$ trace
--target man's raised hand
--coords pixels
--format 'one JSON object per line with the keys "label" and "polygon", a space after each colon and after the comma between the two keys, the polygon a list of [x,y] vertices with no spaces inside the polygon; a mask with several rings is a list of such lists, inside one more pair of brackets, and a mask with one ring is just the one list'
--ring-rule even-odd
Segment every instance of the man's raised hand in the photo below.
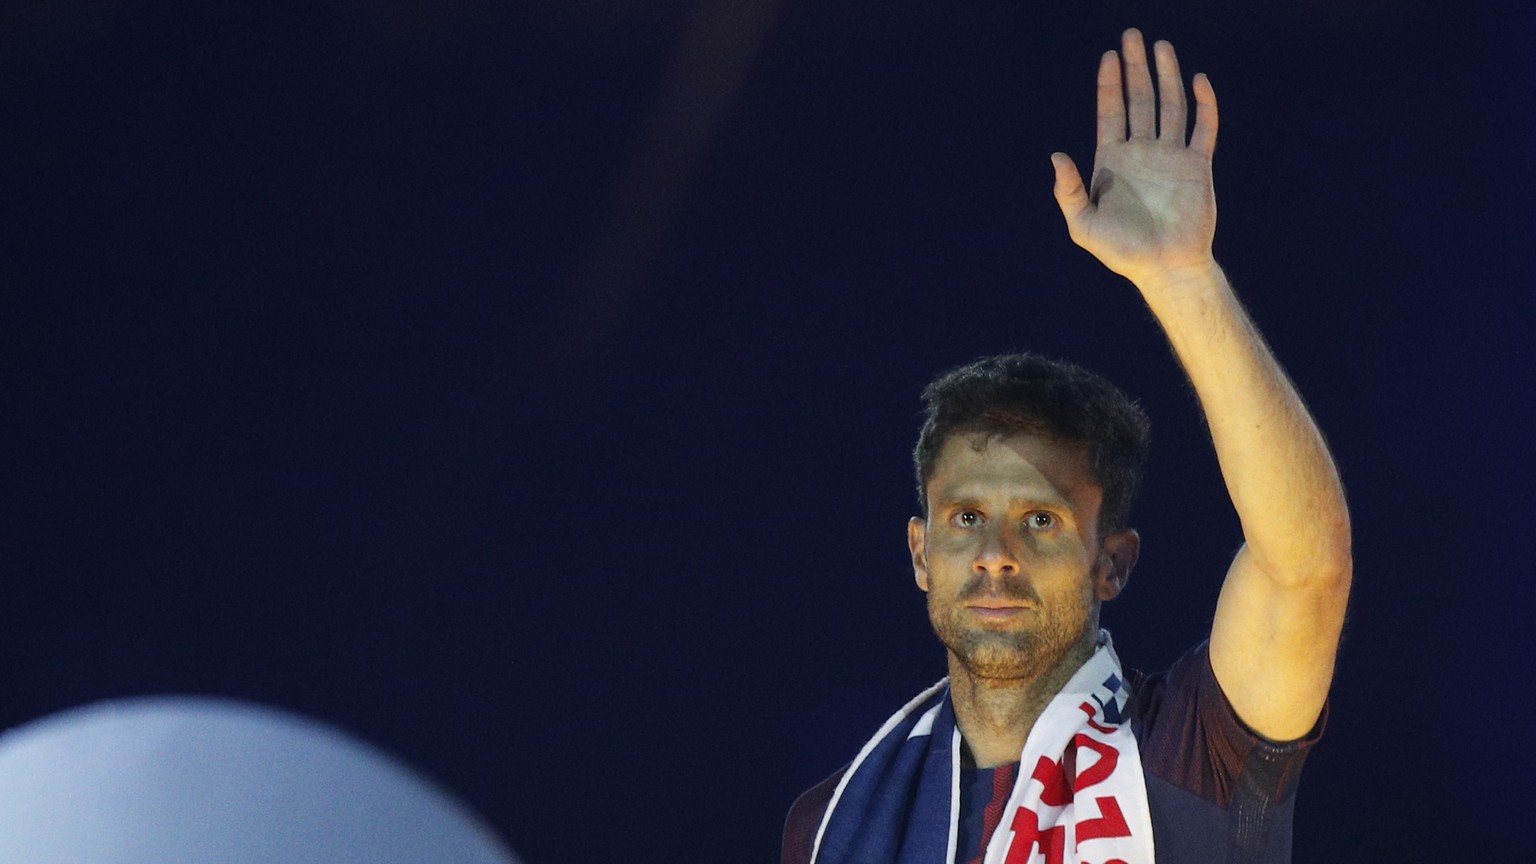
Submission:
{"label": "man's raised hand", "polygon": [[1170,44],[1159,40],[1154,47],[1158,83],[1155,91],[1142,34],[1133,28],[1123,34],[1121,55],[1109,50],[1100,61],[1097,85],[1097,147],[1091,184],[1087,189],[1073,160],[1064,153],[1054,153],[1055,193],[1072,239],[1112,270],[1144,288],[1159,278],[1175,277],[1182,269],[1211,267],[1216,214],[1211,168],[1218,121],[1215,94],[1206,76],[1197,73],[1192,82],[1196,105],[1193,134],[1186,140],[1187,114],[1184,88],[1175,52]]}

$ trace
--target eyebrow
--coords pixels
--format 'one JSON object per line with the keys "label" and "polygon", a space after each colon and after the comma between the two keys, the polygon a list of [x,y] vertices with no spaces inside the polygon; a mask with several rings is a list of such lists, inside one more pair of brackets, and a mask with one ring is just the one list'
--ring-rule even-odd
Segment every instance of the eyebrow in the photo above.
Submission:
{"label": "eyebrow", "polygon": [[[1071,509],[1071,502],[1060,496],[1011,496],[1008,502],[1009,509],[1051,508],[1056,509]],[[946,495],[936,498],[935,505],[941,508],[947,508],[985,503],[987,495],[969,494],[963,489],[960,494]]]}

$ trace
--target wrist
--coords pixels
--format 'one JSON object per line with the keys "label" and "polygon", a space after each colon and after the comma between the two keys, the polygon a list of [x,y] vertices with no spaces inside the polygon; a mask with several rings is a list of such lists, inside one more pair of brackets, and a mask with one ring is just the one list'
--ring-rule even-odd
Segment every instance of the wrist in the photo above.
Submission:
{"label": "wrist", "polygon": [[1233,293],[1223,271],[1213,259],[1165,268],[1133,281],[1147,306],[1166,331],[1179,329],[1189,322],[1204,320],[1216,309],[1235,309],[1240,305]]}
{"label": "wrist", "polygon": [[1224,274],[1213,257],[1207,256],[1200,259],[1167,266],[1163,268],[1134,276],[1131,280],[1144,295],[1176,292],[1183,293],[1213,286],[1223,286],[1226,282]]}

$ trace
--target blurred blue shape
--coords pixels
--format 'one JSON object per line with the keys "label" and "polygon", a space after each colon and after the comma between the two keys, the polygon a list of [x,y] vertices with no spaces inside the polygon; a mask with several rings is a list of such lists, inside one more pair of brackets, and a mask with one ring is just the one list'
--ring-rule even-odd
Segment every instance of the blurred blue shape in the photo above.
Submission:
{"label": "blurred blue shape", "polygon": [[39,864],[355,864],[517,864],[517,860],[480,820],[429,782],[379,750],[318,722],[261,706],[212,698],[164,696],[99,703],[46,717],[0,735],[0,861]]}

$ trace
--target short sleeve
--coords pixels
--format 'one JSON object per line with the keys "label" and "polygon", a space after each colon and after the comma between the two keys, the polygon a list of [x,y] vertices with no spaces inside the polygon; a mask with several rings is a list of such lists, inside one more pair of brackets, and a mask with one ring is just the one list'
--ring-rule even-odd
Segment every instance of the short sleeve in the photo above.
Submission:
{"label": "short sleeve", "polygon": [[834,774],[800,795],[791,807],[785,822],[781,851],[781,864],[809,864],[818,830],[822,819],[841,778],[849,766],[845,766]]}
{"label": "short sleeve", "polygon": [[1293,793],[1305,755],[1320,737],[1326,722],[1326,706],[1310,733],[1294,741],[1278,742],[1262,737],[1242,723],[1216,679],[1210,663],[1208,642],[1202,642],[1173,664],[1166,673],[1133,679],[1132,720],[1146,771],[1223,809],[1231,808],[1240,792],[1259,795],[1271,801],[1283,801]]}

